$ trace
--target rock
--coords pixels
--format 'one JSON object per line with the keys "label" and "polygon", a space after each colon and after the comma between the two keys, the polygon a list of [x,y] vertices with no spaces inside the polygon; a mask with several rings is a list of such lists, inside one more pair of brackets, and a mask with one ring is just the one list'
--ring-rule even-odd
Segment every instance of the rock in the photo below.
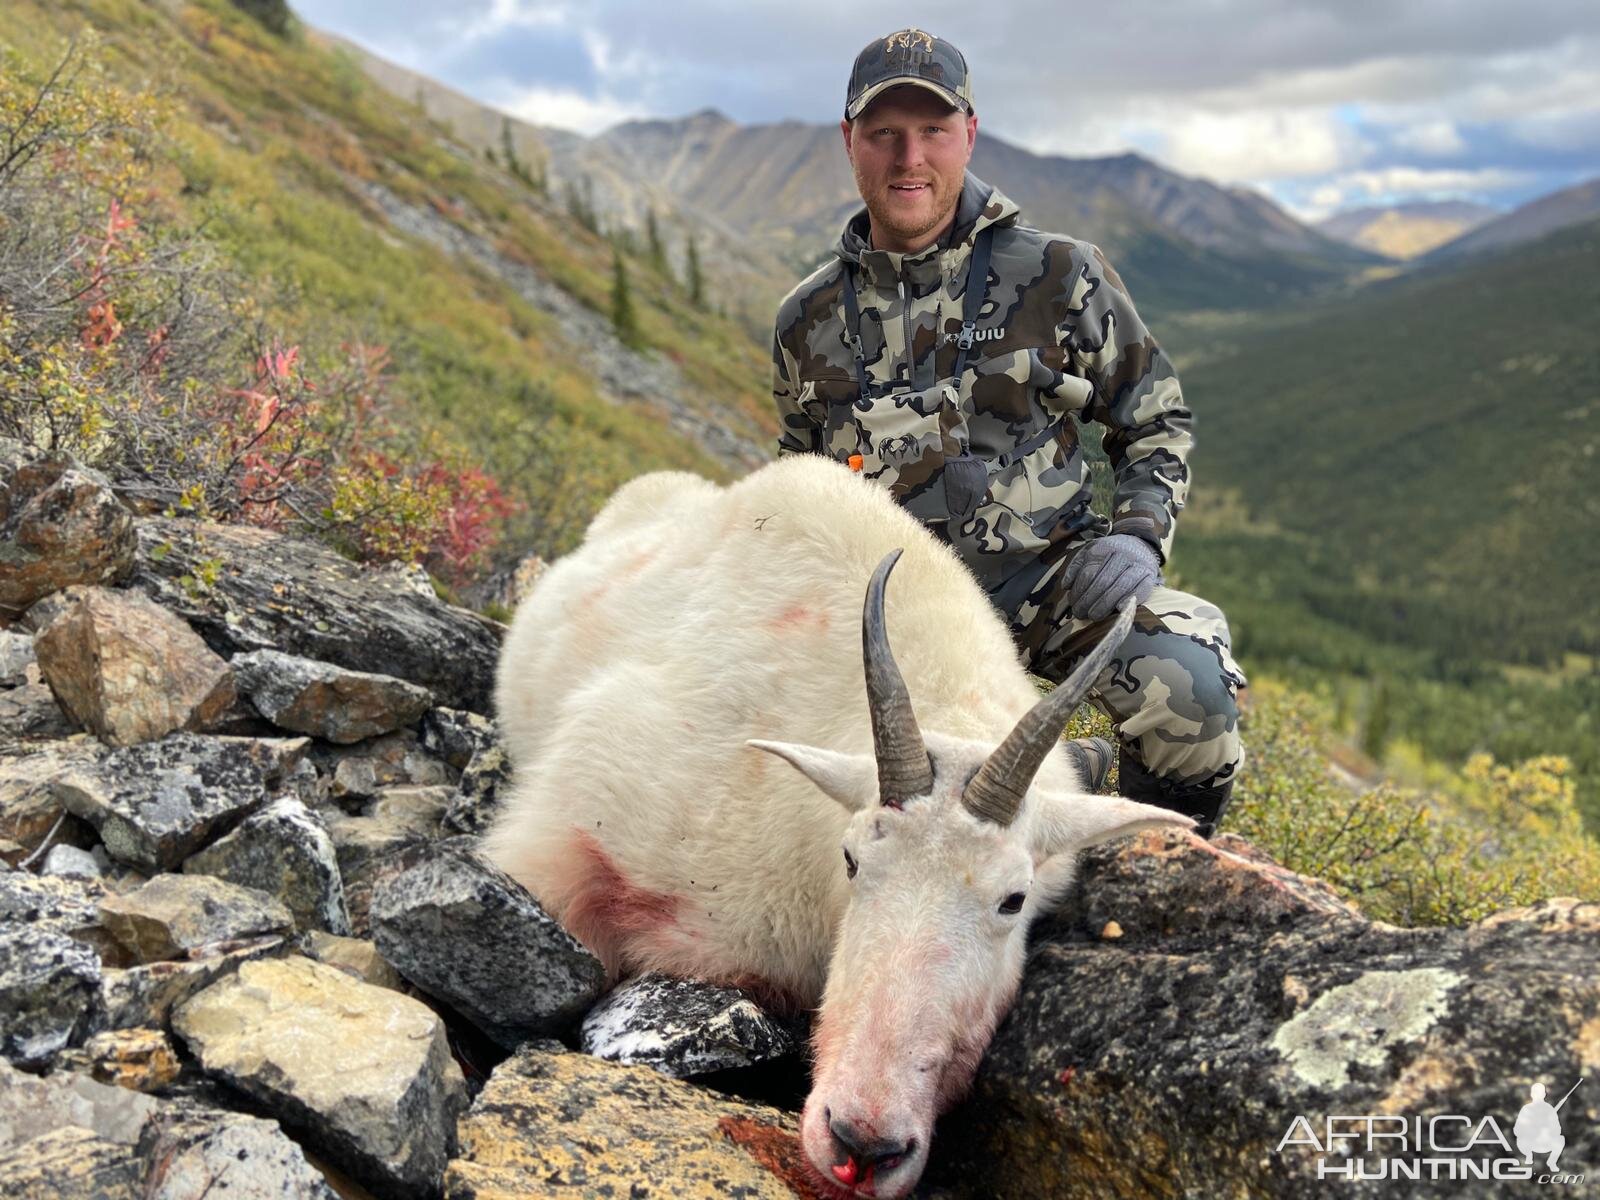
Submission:
{"label": "rock", "polygon": [[44,456],[21,462],[15,455],[0,464],[0,567],[0,619],[15,619],[37,600],[72,584],[120,583],[133,571],[136,542],[132,514],[117,500],[104,476],[81,467],[65,456]]}
{"label": "rock", "polygon": [[456,1009],[501,1045],[511,1049],[529,1037],[562,1029],[594,1004],[605,988],[605,970],[594,956],[542,910],[525,888],[471,853],[469,838],[435,844],[417,865],[380,883],[374,890],[371,913],[374,938],[381,953],[413,984]]}
{"label": "rock", "polygon": [[318,746],[313,755],[333,775],[330,795],[344,805],[376,796],[385,788],[395,786],[439,786],[455,783],[455,777],[444,762],[427,751],[414,734],[407,730],[371,740],[352,750]]}
{"label": "rock", "polygon": [[284,938],[256,938],[228,950],[189,961],[161,961],[125,968],[102,970],[98,1010],[92,1025],[96,1031],[129,1029],[150,1025],[165,1026],[173,1009],[222,978],[233,974],[243,963],[281,955],[290,945]]}
{"label": "rock", "polygon": [[33,636],[26,632],[11,630],[0,630],[0,688],[14,688],[29,682],[28,667],[36,662],[33,646]]}
{"label": "rock", "polygon": [[21,686],[0,691],[0,746],[10,746],[67,738],[79,729],[61,709],[49,687],[41,683],[28,683]]}
{"label": "rock", "polygon": [[281,903],[262,892],[206,875],[160,874],[129,895],[106,897],[99,909],[101,922],[140,964],[166,960],[207,956],[208,947],[229,947],[235,943],[292,934],[294,919]]}
{"label": "rock", "polygon": [[73,846],[58,843],[50,848],[40,869],[40,875],[84,879],[95,879],[101,876],[101,867],[91,852]]}
{"label": "rock", "polygon": [[479,610],[500,609],[507,613],[513,612],[548,568],[548,564],[537,554],[529,553],[514,563],[498,568],[483,580],[468,585],[463,592],[464,602]]}
{"label": "rock", "polygon": [[416,723],[433,703],[428,690],[387,675],[361,672],[268,649],[237,655],[231,663],[241,689],[261,714],[280,728],[308,734],[339,744],[351,744]]}
{"label": "rock", "polygon": [[51,778],[51,787],[63,806],[95,827],[112,857],[151,870],[169,870],[260,806],[304,752],[305,740],[230,738],[176,732],[159,741],[112,751],[91,762],[75,761]]}
{"label": "rock", "polygon": [[[1065,913],[1037,938],[1015,1007],[997,1032],[968,1102],[941,1122],[928,1179],[1009,1197],[1323,1196],[1343,1186],[1339,1176],[1318,1178],[1318,1158],[1337,1170],[1361,1160],[1369,1172],[1436,1156],[1429,1143],[1361,1142],[1360,1114],[1420,1117],[1424,1140],[1433,1115],[1462,1114],[1476,1129],[1491,1116],[1507,1138],[1532,1082],[1543,1081],[1554,1098],[1600,1063],[1600,905],[1558,900],[1501,914],[1464,929],[1403,929],[1369,921],[1318,883],[1290,873],[1228,834],[1208,843],[1180,833],[1146,833],[1090,850]],[[1561,1112],[1568,1139],[1562,1165],[1600,1163],[1600,1095],[1580,1089]],[[1349,1195],[1418,1196],[1439,1195],[1424,1166],[1418,1183],[1391,1175],[1378,1191],[1350,1185]],[[1520,1196],[1528,1183],[1496,1175],[1471,1187],[1474,1196]],[[1357,1137],[1346,1156],[1322,1154],[1331,1115]],[[1482,1133],[1475,1161],[1510,1157]],[[1097,936],[1112,912],[1125,934],[1114,941]],[[1297,1114],[1307,1122],[1280,1151]]]}
{"label": "rock", "polygon": [[311,930],[302,938],[302,952],[308,957],[341,970],[366,983],[399,991],[405,987],[402,978],[394,968],[379,952],[374,942],[366,939],[337,936],[318,930]]}
{"label": "rock", "polygon": [[[443,602],[409,570],[363,568],[320,546],[257,528],[153,517],[138,519],[139,554],[134,584],[199,629],[214,649],[228,657],[253,650],[273,649],[355,670],[386,673],[431,690],[440,704],[480,712],[490,711],[492,684],[503,626]],[[199,562],[221,559],[222,568],[210,586],[186,589],[179,581],[185,575],[195,578]]]}
{"label": "rock", "polygon": [[476,753],[462,774],[459,787],[444,817],[444,827],[452,832],[478,834],[488,829],[498,808],[498,789],[509,783],[512,765],[503,748],[498,745],[492,745]]}
{"label": "rock", "polygon": [[206,1196],[240,1200],[337,1200],[337,1195],[295,1142],[286,1136],[276,1121],[189,1105],[165,1105],[148,1124],[138,1151],[148,1166],[145,1196],[152,1200],[200,1200]]}
{"label": "rock", "polygon": [[581,1049],[586,1053],[612,1061],[648,1066],[676,1078],[686,1078],[722,1070],[740,1068],[793,1052],[797,1043],[792,1031],[765,1012],[740,990],[652,973],[625,982],[602,999],[588,1014],[581,1025]]}
{"label": "rock", "polygon": [[145,1200],[143,1165],[128,1148],[77,1126],[65,1126],[45,1133],[8,1152],[0,1153],[0,1177],[6,1180],[8,1200]]}
{"label": "rock", "polygon": [[80,1048],[63,1052],[58,1058],[55,1071],[67,1070],[87,1075],[99,1083],[143,1093],[155,1092],[167,1087],[181,1075],[182,1068],[170,1038],[163,1030],[151,1026],[100,1031],[87,1039]]}
{"label": "rock", "polygon": [[422,744],[427,751],[446,762],[457,771],[464,770],[475,754],[496,742],[495,726],[490,719],[476,713],[440,707],[431,709],[424,717],[422,723]]}
{"label": "rock", "polygon": [[75,721],[112,745],[127,746],[156,739],[176,729],[204,730],[217,723],[235,702],[234,683],[228,664],[209,649],[187,624],[139,593],[81,586],[62,593],[67,605],[35,636],[35,649],[41,673],[64,711]]}
{"label": "rock", "polygon": [[185,873],[211,875],[274,897],[292,913],[299,930],[320,929],[339,934],[349,934],[349,923],[335,847],[326,829],[296,797],[281,797],[244,820],[236,829],[187,859],[182,866]]}
{"label": "rock", "polygon": [[61,1126],[77,1126],[115,1143],[127,1146],[136,1144],[147,1122],[159,1104],[145,1095],[96,1081],[81,1073],[57,1072],[39,1079],[0,1061],[0,1150],[11,1150]]}
{"label": "rock", "polygon": [[62,933],[8,923],[0,926],[0,1056],[23,1068],[45,1068],[58,1051],[81,1042],[96,1014],[101,970],[100,959],[90,947]]}
{"label": "rock", "polygon": [[528,1046],[500,1064],[460,1125],[461,1155],[450,1163],[444,1182],[445,1200],[489,1200],[501,1197],[672,1197],[679,1200],[731,1197],[820,1200],[799,1148],[794,1117],[780,1110],[728,1099],[641,1067],[608,1063],[581,1054],[554,1054]]}
{"label": "rock", "polygon": [[202,1109],[188,1102],[161,1102],[124,1087],[108,1086],[79,1073],[57,1073],[40,1080],[21,1074],[0,1062],[0,1172],[8,1197],[37,1197],[41,1200],[110,1200],[196,1200],[215,1191],[237,1200],[284,1200],[301,1197],[334,1200],[334,1194],[275,1122],[237,1113]]}
{"label": "rock", "polygon": [[[0,758],[0,835],[17,843],[22,853],[7,856],[14,863],[35,852],[49,836],[52,845],[65,843],[87,848],[97,841],[92,828],[63,809],[50,784],[73,761],[91,761],[103,752],[98,742],[88,736],[75,739],[43,743],[26,755]],[[0,693],[1,702],[7,693]]]}
{"label": "rock", "polygon": [[441,835],[440,822],[455,789],[448,787],[384,789],[368,816],[328,815],[327,828],[336,848],[351,930],[356,936],[366,936],[370,930],[369,915],[373,887],[381,879],[397,873],[414,864],[429,845]]}
{"label": "rock", "polygon": [[84,879],[66,876],[33,875],[25,870],[0,875],[0,922],[18,922],[33,929],[62,934],[89,946],[98,956],[102,966],[124,966],[131,962],[125,951],[100,921],[99,904],[111,893],[102,878]]}
{"label": "rock", "polygon": [[173,1025],[207,1072],[252,1095],[323,1154],[360,1175],[376,1176],[384,1189],[416,1198],[435,1194],[454,1140],[455,1120],[466,1104],[464,1081],[449,1052],[442,1021],[419,1001],[353,980],[338,970],[298,956],[284,960],[247,963],[236,974],[190,999],[173,1014]]}

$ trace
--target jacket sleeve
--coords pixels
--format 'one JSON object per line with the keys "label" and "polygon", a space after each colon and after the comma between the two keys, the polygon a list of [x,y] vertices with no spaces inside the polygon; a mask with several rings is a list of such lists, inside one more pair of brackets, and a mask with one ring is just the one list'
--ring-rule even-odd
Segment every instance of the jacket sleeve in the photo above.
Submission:
{"label": "jacket sleeve", "polygon": [[821,429],[804,414],[799,404],[796,363],[785,350],[775,330],[773,345],[773,396],[778,415],[779,431],[777,442],[777,453],[779,457],[789,454],[819,452],[821,444]]}
{"label": "jacket sleeve", "polygon": [[1112,532],[1138,535],[1156,548],[1164,565],[1170,552],[1176,518],[1184,505],[1189,485],[1188,459],[1192,446],[1192,415],[1183,398],[1175,369],[1139,319],[1125,285],[1097,247],[1084,243],[1071,282],[1068,312],[1058,332],[1071,361],[1094,388],[1085,414],[1108,427],[1102,443],[1115,473],[1116,484],[1112,507]]}

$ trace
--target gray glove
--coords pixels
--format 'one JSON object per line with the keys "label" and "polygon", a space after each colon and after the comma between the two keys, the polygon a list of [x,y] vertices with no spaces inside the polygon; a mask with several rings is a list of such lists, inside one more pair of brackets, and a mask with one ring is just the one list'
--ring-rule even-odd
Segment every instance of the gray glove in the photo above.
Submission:
{"label": "gray glove", "polygon": [[1158,553],[1149,543],[1134,535],[1110,534],[1094,541],[1078,552],[1066,568],[1064,579],[1071,613],[1074,618],[1096,621],[1111,615],[1126,597],[1134,595],[1136,604],[1144,604],[1161,578]]}

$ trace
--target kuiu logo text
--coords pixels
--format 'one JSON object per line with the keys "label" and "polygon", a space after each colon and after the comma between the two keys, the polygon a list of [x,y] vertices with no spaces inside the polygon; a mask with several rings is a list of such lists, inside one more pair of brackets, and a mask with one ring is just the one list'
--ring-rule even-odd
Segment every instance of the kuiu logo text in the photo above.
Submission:
{"label": "kuiu logo text", "polygon": [[[972,339],[974,344],[989,341],[997,341],[1003,339],[1007,331],[1005,326],[987,329],[974,329]],[[945,340],[950,343],[956,342],[960,335],[956,333],[948,333]]]}

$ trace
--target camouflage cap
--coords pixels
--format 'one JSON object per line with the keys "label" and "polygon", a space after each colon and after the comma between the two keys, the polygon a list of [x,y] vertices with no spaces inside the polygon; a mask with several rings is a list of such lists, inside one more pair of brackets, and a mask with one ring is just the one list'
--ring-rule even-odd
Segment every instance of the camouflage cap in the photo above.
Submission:
{"label": "camouflage cap", "polygon": [[852,121],[881,93],[891,87],[903,84],[921,86],[937,94],[952,106],[970,113],[974,112],[972,86],[964,56],[949,42],[916,28],[908,28],[873,41],[856,56],[848,85],[845,118]]}

